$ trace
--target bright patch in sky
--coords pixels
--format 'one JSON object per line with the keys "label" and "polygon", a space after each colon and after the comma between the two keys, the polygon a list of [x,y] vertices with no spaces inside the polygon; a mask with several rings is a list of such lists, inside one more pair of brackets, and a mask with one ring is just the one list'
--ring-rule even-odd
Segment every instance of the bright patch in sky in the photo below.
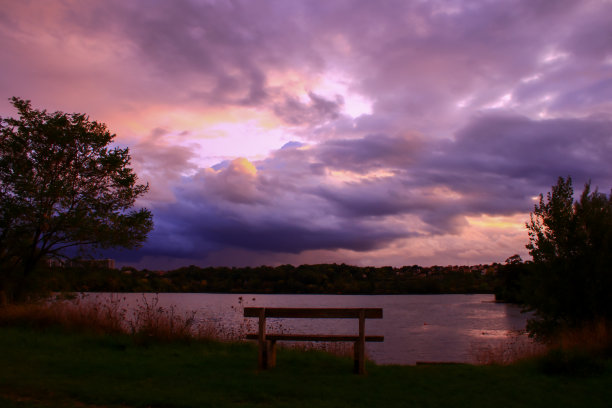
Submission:
{"label": "bright patch in sky", "polygon": [[199,157],[198,166],[203,167],[211,166],[220,161],[234,157],[246,157],[250,159],[259,159],[264,157],[274,150],[278,149],[290,140],[290,133],[285,132],[282,128],[273,128],[263,127],[259,121],[255,120],[240,122],[222,122],[203,128],[196,132],[194,141],[199,146],[196,151]]}
{"label": "bright patch in sky", "polygon": [[330,176],[330,181],[340,183],[355,183],[393,177],[395,174],[388,170],[382,170],[372,171],[364,174],[355,172],[347,171],[342,171],[332,170],[328,172],[329,178]]}
{"label": "bright patch in sky", "polygon": [[554,51],[550,51],[543,55],[542,60],[542,62],[546,64],[550,64],[555,62],[559,62],[569,57],[568,53],[556,50],[552,50]]}
{"label": "bright patch in sky", "polygon": [[521,82],[526,83],[528,83],[536,81],[540,79],[541,79],[542,75],[540,74],[535,74],[521,79]]}
{"label": "bright patch in sky", "polygon": [[338,95],[342,97],[343,103],[342,112],[354,118],[372,113],[372,101],[366,97],[351,90],[349,78],[347,75],[340,72],[331,72],[324,75],[319,83],[313,90],[317,94],[324,96],[329,99],[334,99]]}
{"label": "bright patch in sky", "polygon": [[469,106],[472,102],[473,100],[473,96],[469,96],[460,100],[456,103],[457,108],[465,108]]}
{"label": "bright patch in sky", "polygon": [[484,108],[487,109],[497,109],[509,107],[511,103],[513,98],[512,93],[506,93],[506,94],[502,96],[496,101],[491,104],[485,106]]}
{"label": "bright patch in sky", "polygon": [[477,227],[497,229],[511,229],[521,231],[525,231],[525,226],[526,218],[524,214],[516,214],[508,216],[491,216],[486,214],[482,214],[478,216],[467,216],[466,219],[469,224]]}

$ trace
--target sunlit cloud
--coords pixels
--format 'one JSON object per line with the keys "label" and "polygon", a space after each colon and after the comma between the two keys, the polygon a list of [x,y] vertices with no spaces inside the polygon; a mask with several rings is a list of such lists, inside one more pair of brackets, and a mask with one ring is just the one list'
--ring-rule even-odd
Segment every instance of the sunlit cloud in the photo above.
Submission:
{"label": "sunlit cloud", "polygon": [[356,183],[368,181],[374,181],[385,178],[390,178],[395,176],[395,173],[386,169],[381,170],[377,170],[365,173],[360,173],[342,170],[330,170],[328,174],[331,183]]}
{"label": "sunlit cloud", "polygon": [[500,229],[505,231],[510,230],[514,230],[520,232],[524,232],[526,219],[524,214],[517,214],[509,216],[493,216],[486,214],[482,214],[477,216],[470,216],[466,217],[467,222],[472,226],[475,226],[482,229]]}
{"label": "sunlit cloud", "polygon": [[531,75],[527,77],[522,78],[521,81],[521,82],[526,83],[528,83],[536,81],[540,79],[541,79],[542,75],[538,73],[537,74]]}
{"label": "sunlit cloud", "polygon": [[484,106],[485,109],[495,109],[508,108],[511,106],[512,100],[512,93],[506,93],[493,103]]}
{"label": "sunlit cloud", "polygon": [[339,71],[335,72],[330,72],[323,74],[321,80],[313,90],[317,93],[328,98],[332,98],[338,95],[342,96],[342,112],[354,118],[364,115],[368,115],[372,113],[372,108],[373,102],[366,97],[355,92],[350,89],[350,83],[347,81],[348,75]]}
{"label": "sunlit cloud", "polygon": [[565,52],[556,50],[552,50],[547,52],[541,57],[541,61],[546,64],[549,64],[559,62],[569,58],[569,54]]}

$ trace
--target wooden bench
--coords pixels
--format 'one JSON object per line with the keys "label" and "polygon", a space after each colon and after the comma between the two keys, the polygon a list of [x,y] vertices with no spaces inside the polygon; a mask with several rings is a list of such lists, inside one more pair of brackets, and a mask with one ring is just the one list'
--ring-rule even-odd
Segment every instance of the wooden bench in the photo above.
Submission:
{"label": "wooden bench", "polygon": [[[282,308],[244,307],[244,317],[259,317],[258,328],[258,333],[249,333],[245,338],[259,341],[259,369],[265,369],[274,367],[276,363],[276,341],[282,341],[344,342],[354,342],[354,371],[359,374],[365,374],[365,342],[384,342],[384,336],[374,335],[365,336],[365,319],[381,319],[383,315],[383,308]],[[359,320],[359,333],[355,335],[349,334],[298,334],[266,333],[266,318],[307,318],[311,319],[322,318],[332,318],[337,319],[354,318]]]}

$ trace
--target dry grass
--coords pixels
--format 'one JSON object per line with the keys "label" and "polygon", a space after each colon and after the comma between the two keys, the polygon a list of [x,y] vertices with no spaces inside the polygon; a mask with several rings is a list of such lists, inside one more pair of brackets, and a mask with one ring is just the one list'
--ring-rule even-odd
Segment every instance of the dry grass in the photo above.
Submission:
{"label": "dry grass", "polygon": [[[196,312],[178,313],[174,306],[166,307],[159,306],[159,298],[142,296],[132,308],[127,306],[126,298],[119,295],[112,295],[101,299],[97,297],[91,298],[75,297],[67,299],[57,298],[51,301],[45,302],[6,305],[0,308],[0,325],[20,325],[40,328],[61,327],[69,330],[102,334],[126,334],[132,336],[137,344],[147,344],[154,341],[163,342],[204,340],[235,341],[244,339],[246,332],[254,330],[253,319],[246,319],[240,328],[228,328],[219,321],[198,316]],[[353,356],[353,344],[332,342],[321,343],[305,342],[280,342],[279,347],[303,350],[318,350],[341,356]],[[274,322],[271,327],[278,333],[286,332],[281,322]]]}
{"label": "dry grass", "polygon": [[176,341],[209,340],[234,340],[237,334],[232,331],[226,330],[219,324],[197,318],[195,312],[181,314],[177,313],[174,306],[160,307],[158,298],[147,299],[144,295],[134,308],[129,308],[125,305],[126,299],[119,296],[112,296],[104,300],[85,300],[79,297],[71,299],[57,299],[47,302],[7,305],[0,308],[0,325],[23,325],[44,328],[56,326],[71,330],[101,334],[131,334],[139,344],[151,341],[161,341],[165,342]]}
{"label": "dry grass", "polygon": [[528,337],[525,333],[517,332],[511,336],[505,341],[493,346],[475,347],[470,351],[475,364],[489,364],[508,365],[522,360],[545,356],[552,352],[575,353],[597,357],[610,357],[612,353],[612,323],[601,320],[586,324],[580,328],[564,330],[547,343],[539,343]]}
{"label": "dry grass", "polygon": [[[353,358],[354,352],[353,343],[349,342],[280,342],[278,346],[290,349],[306,351],[314,350],[329,353],[336,356]],[[368,357],[366,351],[366,360],[372,360]]]}
{"label": "dry grass", "polygon": [[612,322],[601,320],[587,324],[579,328],[564,331],[558,336],[550,342],[550,347],[555,349],[570,350],[579,350],[587,352],[594,355],[599,355],[610,356],[612,353]]}
{"label": "dry grass", "polygon": [[473,346],[471,351],[472,359],[475,364],[486,364],[507,365],[512,364],[521,360],[532,358],[545,354],[548,348],[540,343],[536,343],[523,332],[514,332],[505,340],[495,345],[479,346]]}
{"label": "dry grass", "polygon": [[51,302],[42,302],[18,304],[10,304],[0,308],[0,325],[24,325],[45,328],[55,326],[60,326],[72,330],[86,331],[100,333],[122,333],[126,331],[124,319],[127,310],[120,308],[120,302],[114,299],[103,304],[83,303],[78,299],[68,300],[57,299]]}

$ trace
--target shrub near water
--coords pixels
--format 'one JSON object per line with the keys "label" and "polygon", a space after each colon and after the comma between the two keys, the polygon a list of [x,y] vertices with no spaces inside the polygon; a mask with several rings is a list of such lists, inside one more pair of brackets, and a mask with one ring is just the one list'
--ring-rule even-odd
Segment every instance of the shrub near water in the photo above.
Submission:
{"label": "shrub near water", "polygon": [[598,352],[593,344],[589,342],[579,345],[575,343],[559,342],[565,344],[547,345],[534,342],[524,336],[516,336],[506,341],[501,343],[472,350],[473,361],[480,365],[511,365],[520,362],[534,361],[537,370],[547,375],[557,375],[587,377],[602,374],[605,369],[605,357]]}
{"label": "shrub near water", "polygon": [[538,365],[541,371],[547,374],[577,376],[588,376],[601,374],[605,368],[604,361],[612,355],[612,325],[604,320],[599,320],[576,329],[561,331],[557,337],[550,341],[548,345],[549,349],[547,353],[538,359]]}
{"label": "shrub near water", "polygon": [[583,377],[596,375],[604,373],[605,365],[603,361],[592,354],[580,349],[572,349],[568,350],[558,348],[550,350],[544,355],[537,359],[538,366],[541,372],[550,375],[555,375],[578,376]]}
{"label": "shrub near water", "polygon": [[560,334],[550,343],[553,347],[565,349],[583,349],[591,354],[604,357],[608,357],[612,356],[612,322],[601,319],[590,323],[582,325],[581,327],[574,329],[561,331]]}
{"label": "shrub near water", "polygon": [[520,361],[540,356],[546,353],[547,349],[546,345],[535,342],[531,339],[522,331],[511,333],[506,340],[492,345],[480,346],[473,346],[471,350],[472,360],[474,363],[482,365],[506,365],[513,364]]}
{"label": "shrub near water", "polygon": [[195,317],[196,313],[182,315],[176,314],[174,305],[168,308],[164,308],[158,305],[159,300],[156,296],[152,301],[148,301],[144,295],[134,311],[132,319],[127,320],[130,332],[135,338],[137,343],[147,343],[152,340],[157,341],[188,341],[200,336],[194,330]]}
{"label": "shrub near water", "polygon": [[503,342],[496,345],[477,348],[472,350],[472,357],[475,364],[496,365],[508,365],[523,361],[535,363],[538,371],[547,375],[557,375],[577,377],[586,377],[599,375],[605,372],[606,362],[612,355],[612,325],[602,320],[595,323],[586,324],[578,329],[559,331],[557,336],[547,343],[535,342],[525,336],[518,333]]}

